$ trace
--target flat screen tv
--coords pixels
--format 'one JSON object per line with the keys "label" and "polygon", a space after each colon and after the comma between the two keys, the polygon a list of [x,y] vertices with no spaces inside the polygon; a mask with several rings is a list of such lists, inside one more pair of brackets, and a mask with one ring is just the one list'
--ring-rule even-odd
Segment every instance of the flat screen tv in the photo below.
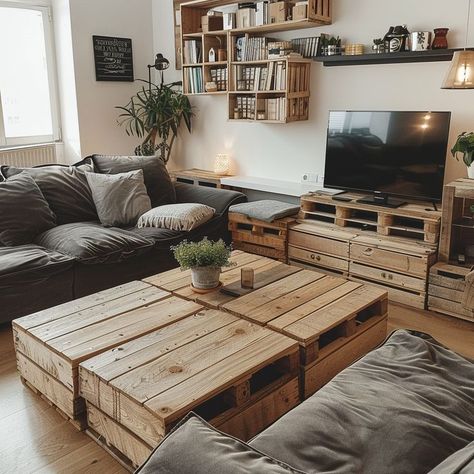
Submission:
{"label": "flat screen tv", "polygon": [[442,197],[443,185],[451,112],[408,111],[331,111],[329,115],[324,186],[330,188],[370,193],[370,197],[361,201],[395,207],[403,203],[391,197],[439,202]]}

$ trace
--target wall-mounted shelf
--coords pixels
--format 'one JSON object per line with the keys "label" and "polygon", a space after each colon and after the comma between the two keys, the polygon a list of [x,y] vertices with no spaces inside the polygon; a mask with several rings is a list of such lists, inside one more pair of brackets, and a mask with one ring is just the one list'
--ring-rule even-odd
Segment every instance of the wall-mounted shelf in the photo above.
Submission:
{"label": "wall-mounted shelf", "polygon": [[452,59],[454,52],[460,49],[447,49],[443,50],[411,51],[392,53],[353,55],[346,55],[324,56],[314,57],[313,61],[322,62],[324,66],[347,66],[360,65],[381,64],[404,63],[449,61]]}

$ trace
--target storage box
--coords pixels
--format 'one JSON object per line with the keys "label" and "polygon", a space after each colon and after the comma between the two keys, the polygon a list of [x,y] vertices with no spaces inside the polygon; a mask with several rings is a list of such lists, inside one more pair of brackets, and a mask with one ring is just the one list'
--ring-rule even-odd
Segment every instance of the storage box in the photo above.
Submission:
{"label": "storage box", "polygon": [[278,23],[286,21],[289,15],[290,11],[290,4],[286,1],[281,1],[274,3],[269,4],[269,23]]}
{"label": "storage box", "polygon": [[230,30],[236,28],[236,14],[234,13],[224,13],[223,18],[223,29],[226,30]]}
{"label": "storage box", "polygon": [[223,17],[221,16],[203,16],[201,19],[202,29],[203,33],[206,33],[212,31],[218,31],[223,30]]}
{"label": "storage box", "polygon": [[308,4],[302,4],[300,5],[295,5],[292,10],[292,19],[295,20],[302,20],[307,19]]}

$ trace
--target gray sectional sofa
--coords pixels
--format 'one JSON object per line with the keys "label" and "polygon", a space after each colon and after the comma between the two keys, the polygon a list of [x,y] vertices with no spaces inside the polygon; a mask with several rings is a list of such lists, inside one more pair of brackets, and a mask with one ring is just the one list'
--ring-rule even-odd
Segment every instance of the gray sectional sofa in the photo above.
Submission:
{"label": "gray sectional sofa", "polygon": [[[24,315],[111,287],[173,268],[177,265],[169,248],[184,239],[197,240],[204,238],[231,240],[227,228],[227,213],[229,206],[247,200],[243,194],[232,191],[198,187],[180,183],[172,183],[164,166],[156,157],[118,157],[94,155],[73,166],[52,165],[26,169],[1,166],[1,180],[6,181],[23,172],[32,177],[42,193],[55,217],[55,226],[33,236],[21,245],[0,245],[0,324]],[[153,207],[163,204],[192,202],[205,204],[215,209],[215,217],[189,233],[158,228],[115,227],[107,228],[100,225],[84,171],[115,174],[137,169],[143,169],[145,185]],[[0,235],[8,226],[21,227],[21,223],[35,216],[24,214],[19,207],[12,218],[0,222]]]}
{"label": "gray sectional sofa", "polygon": [[219,432],[192,413],[166,437],[137,473],[143,474],[249,474],[329,473],[346,474],[424,474],[433,470],[432,474],[468,474],[474,472],[474,363],[447,349],[426,334],[398,329],[382,345],[343,371],[319,391],[251,440],[246,443]]}

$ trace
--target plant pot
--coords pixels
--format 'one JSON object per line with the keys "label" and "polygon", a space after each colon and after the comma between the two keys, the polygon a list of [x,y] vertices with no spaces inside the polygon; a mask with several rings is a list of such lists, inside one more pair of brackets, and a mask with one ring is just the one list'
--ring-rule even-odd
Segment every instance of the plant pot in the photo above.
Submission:
{"label": "plant pot", "polygon": [[221,271],[221,267],[212,267],[199,267],[191,268],[191,272],[192,284],[194,288],[201,289],[211,289],[216,288],[219,284],[219,280]]}
{"label": "plant pot", "polygon": [[472,164],[470,165],[472,166],[467,167],[468,174],[468,178],[473,179],[474,179],[474,163]]}

